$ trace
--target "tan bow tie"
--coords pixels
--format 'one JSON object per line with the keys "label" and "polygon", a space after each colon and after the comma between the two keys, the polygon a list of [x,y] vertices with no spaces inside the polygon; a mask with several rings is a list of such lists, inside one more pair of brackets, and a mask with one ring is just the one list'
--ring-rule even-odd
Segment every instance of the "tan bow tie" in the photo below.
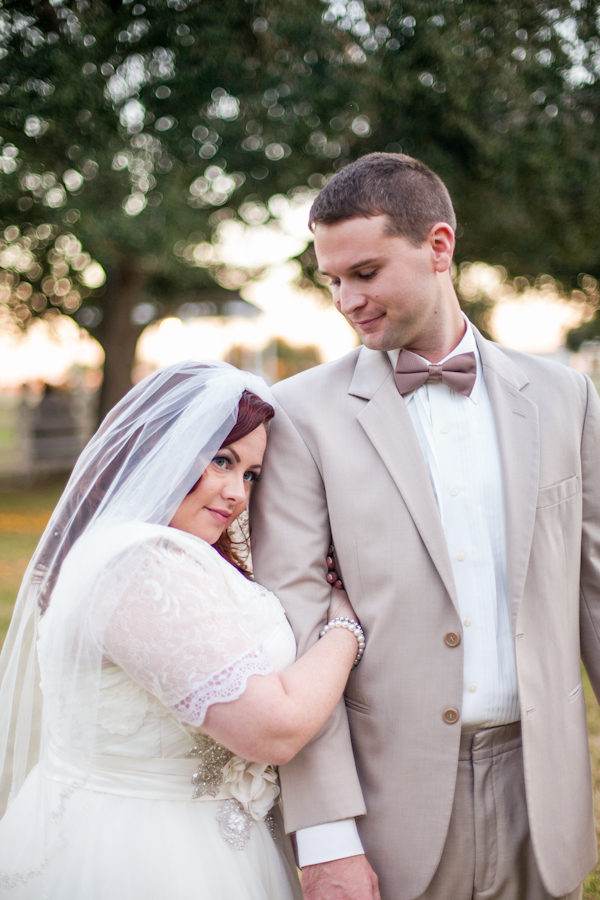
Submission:
{"label": "tan bow tie", "polygon": [[416,354],[406,350],[400,350],[394,374],[396,385],[401,396],[417,389],[428,381],[441,381],[454,391],[465,396],[470,396],[476,380],[476,358],[473,352],[464,353],[453,357],[442,364],[429,364],[421,357]]}

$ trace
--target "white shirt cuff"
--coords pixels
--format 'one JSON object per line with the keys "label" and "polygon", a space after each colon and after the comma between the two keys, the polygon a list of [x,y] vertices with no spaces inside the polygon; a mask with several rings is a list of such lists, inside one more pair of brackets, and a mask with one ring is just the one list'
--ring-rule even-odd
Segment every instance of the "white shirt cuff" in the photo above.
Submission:
{"label": "white shirt cuff", "polygon": [[301,829],[296,832],[296,840],[299,866],[302,867],[363,854],[364,850],[358,832],[355,819],[351,818]]}

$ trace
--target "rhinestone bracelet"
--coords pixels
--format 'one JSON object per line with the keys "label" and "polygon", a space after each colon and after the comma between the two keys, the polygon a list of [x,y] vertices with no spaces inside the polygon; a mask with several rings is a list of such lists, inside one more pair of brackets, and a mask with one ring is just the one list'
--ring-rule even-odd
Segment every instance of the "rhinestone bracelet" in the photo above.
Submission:
{"label": "rhinestone bracelet", "polygon": [[336,617],[330,621],[322,630],[319,635],[320,638],[324,637],[327,632],[334,628],[344,628],[351,631],[356,637],[358,642],[358,650],[357,655],[353,663],[353,667],[357,666],[363,656],[365,647],[365,639],[364,632],[360,624],[354,620],[347,617]]}

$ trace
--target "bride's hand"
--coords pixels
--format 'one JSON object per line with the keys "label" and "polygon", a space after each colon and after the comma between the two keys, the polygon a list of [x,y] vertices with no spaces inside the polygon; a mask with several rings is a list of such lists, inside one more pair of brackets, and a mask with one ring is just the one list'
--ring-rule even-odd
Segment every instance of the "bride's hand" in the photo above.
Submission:
{"label": "bride's hand", "polygon": [[334,558],[334,549],[332,545],[330,545],[327,557],[327,564],[328,568],[327,581],[334,587],[339,590],[343,590],[344,586],[336,570],[336,566]]}
{"label": "bride's hand", "polygon": [[351,605],[341,580],[336,570],[336,566],[334,556],[334,547],[331,545],[328,552],[327,561],[328,570],[327,580],[336,590],[332,592],[328,614],[328,621],[338,617],[346,617],[358,621],[355,611]]}
{"label": "bride's hand", "polygon": [[341,579],[335,569],[335,560],[333,554],[333,546],[330,546],[327,556],[327,568],[330,570],[327,574],[327,580],[331,586],[335,588],[331,593],[331,599],[329,605],[329,611],[327,615],[327,621],[344,616],[349,619],[353,619],[358,623],[358,618],[351,604]]}

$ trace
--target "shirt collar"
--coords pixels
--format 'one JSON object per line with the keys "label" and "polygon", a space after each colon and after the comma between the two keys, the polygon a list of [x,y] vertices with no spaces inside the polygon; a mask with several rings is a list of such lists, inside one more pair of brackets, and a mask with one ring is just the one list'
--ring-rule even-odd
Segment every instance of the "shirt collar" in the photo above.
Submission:
{"label": "shirt collar", "polygon": [[[442,364],[451,358],[458,355],[472,351],[475,355],[477,370],[475,383],[469,398],[472,402],[477,403],[480,390],[482,371],[482,366],[479,352],[472,326],[468,318],[462,313],[465,323],[465,331],[458,345],[438,364]],[[398,360],[399,349],[387,351],[393,369],[395,369]],[[403,396],[406,404],[413,398],[415,391]],[[429,360],[424,360],[429,363]]]}

